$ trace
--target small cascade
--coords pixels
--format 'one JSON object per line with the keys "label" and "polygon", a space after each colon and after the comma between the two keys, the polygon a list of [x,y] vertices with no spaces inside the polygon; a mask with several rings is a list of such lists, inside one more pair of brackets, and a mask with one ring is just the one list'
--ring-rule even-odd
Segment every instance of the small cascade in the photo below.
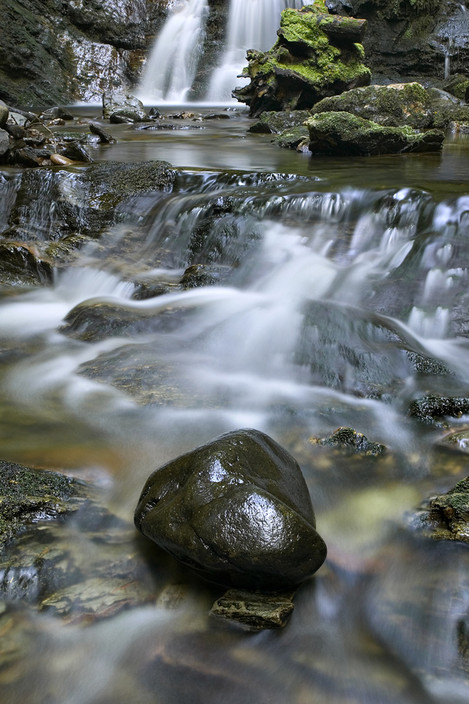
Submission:
{"label": "small cascade", "polygon": [[[206,23],[209,11],[208,0],[176,0],[152,50],[146,66],[138,92],[139,97],[146,102],[186,103],[188,99],[200,60]],[[231,93],[237,83],[237,77],[244,66],[246,49],[266,50],[274,43],[281,13],[286,8],[299,8],[308,2],[301,0],[231,0],[227,24],[227,46],[211,79],[206,97],[207,101],[213,103],[232,102]]]}

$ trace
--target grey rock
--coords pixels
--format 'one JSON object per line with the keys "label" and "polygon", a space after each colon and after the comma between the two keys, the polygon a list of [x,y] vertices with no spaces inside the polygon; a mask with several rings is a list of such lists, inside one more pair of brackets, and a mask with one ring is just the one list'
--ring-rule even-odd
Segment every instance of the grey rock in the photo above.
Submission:
{"label": "grey rock", "polygon": [[115,123],[124,122],[140,122],[148,119],[148,116],[141,101],[134,96],[122,93],[105,93],[102,98],[103,110],[103,117]]}
{"label": "grey rock", "polygon": [[8,152],[10,147],[10,137],[9,133],[5,130],[0,128],[0,157],[4,157]]}
{"label": "grey rock", "polygon": [[256,430],[247,429],[231,432],[168,463],[150,476],[143,490],[135,512],[135,524],[142,533],[206,579],[230,586],[268,591],[278,591],[288,589],[302,582],[319,569],[326,556],[326,545],[315,529],[315,516],[306,484],[296,460],[270,437]]}
{"label": "grey rock", "polygon": [[0,127],[3,127],[6,123],[8,119],[9,113],[9,109],[7,105],[1,100],[0,101]]}

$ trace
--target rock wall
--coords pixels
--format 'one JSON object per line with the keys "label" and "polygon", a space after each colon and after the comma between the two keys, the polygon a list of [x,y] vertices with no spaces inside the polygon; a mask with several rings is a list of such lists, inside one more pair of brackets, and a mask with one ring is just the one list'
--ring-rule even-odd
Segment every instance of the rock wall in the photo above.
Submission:
{"label": "rock wall", "polygon": [[169,0],[2,0],[1,14],[2,28],[0,35],[0,98],[12,105],[30,107],[77,101],[100,101],[102,92],[111,88],[126,88],[136,83],[147,49],[165,16]]}
{"label": "rock wall", "polygon": [[443,79],[446,71],[465,73],[469,60],[469,10],[465,10],[469,2],[458,2],[451,0],[325,0],[330,12],[368,19],[368,29],[363,42],[365,50],[367,63],[373,71],[374,80],[381,75],[393,81],[428,77],[434,79]]}

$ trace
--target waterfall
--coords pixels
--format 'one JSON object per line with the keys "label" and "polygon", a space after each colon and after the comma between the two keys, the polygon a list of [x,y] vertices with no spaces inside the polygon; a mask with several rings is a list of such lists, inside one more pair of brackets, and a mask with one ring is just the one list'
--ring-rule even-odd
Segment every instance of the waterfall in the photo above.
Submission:
{"label": "waterfall", "polygon": [[[174,5],[153,47],[144,72],[138,94],[144,101],[182,103],[186,102],[194,80],[201,54],[208,11],[208,0],[179,0]],[[309,0],[231,0],[227,23],[227,45],[221,57],[219,66],[214,69],[205,100],[212,103],[232,102],[231,93],[238,82],[237,78],[243,68],[247,49],[267,50],[275,41],[281,13],[286,8],[301,8]]]}
{"label": "waterfall", "polygon": [[143,99],[154,101],[163,101],[180,103],[185,102],[195,76],[198,62],[201,52],[206,19],[208,12],[208,0],[178,0],[173,6],[172,10],[157,39],[147,63],[138,92]]}

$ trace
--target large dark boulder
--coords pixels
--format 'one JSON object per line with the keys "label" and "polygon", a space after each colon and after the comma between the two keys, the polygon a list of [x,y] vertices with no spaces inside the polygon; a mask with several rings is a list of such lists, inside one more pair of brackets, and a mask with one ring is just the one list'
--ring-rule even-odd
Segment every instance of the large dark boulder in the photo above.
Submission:
{"label": "large dark boulder", "polygon": [[142,533],[205,578],[226,585],[268,591],[277,591],[295,586],[313,574],[322,564],[326,556],[326,546],[315,529],[315,517],[307,487],[298,464],[290,454],[268,436],[258,431],[248,429],[229,433],[170,462],[152,474],[144,487],[135,514],[135,524]]}

